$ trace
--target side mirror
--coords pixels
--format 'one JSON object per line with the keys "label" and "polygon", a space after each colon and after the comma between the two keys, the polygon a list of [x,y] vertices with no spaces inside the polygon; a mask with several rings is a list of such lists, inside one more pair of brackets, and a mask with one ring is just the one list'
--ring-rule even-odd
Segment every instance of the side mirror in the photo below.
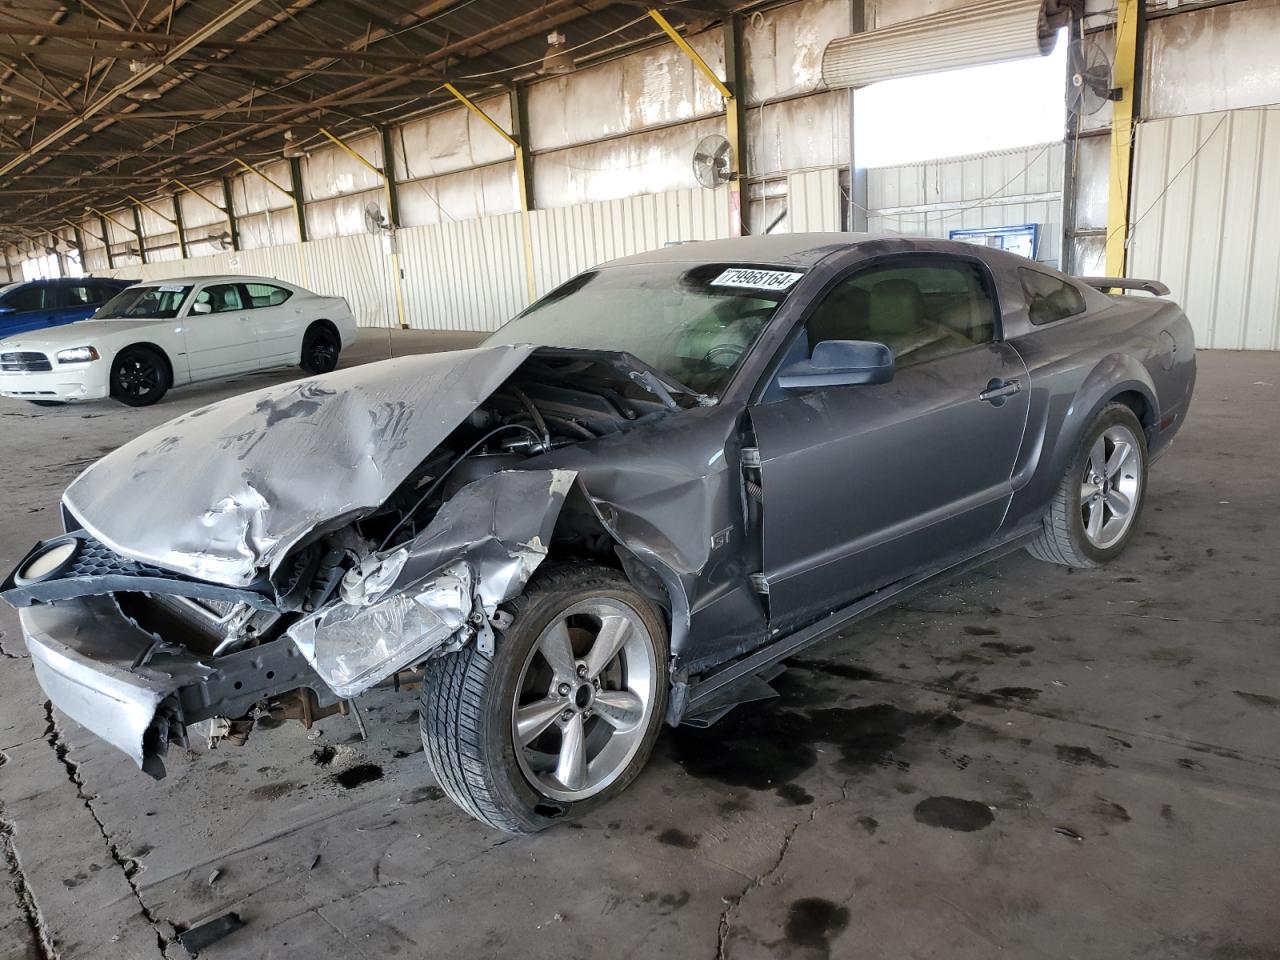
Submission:
{"label": "side mirror", "polygon": [[194,314],[212,314],[212,306],[208,303],[195,303],[192,307],[191,312]]}
{"label": "side mirror", "polygon": [[812,358],[788,365],[779,373],[778,382],[783,389],[808,389],[834,386],[883,383],[891,381],[894,374],[894,362],[891,350],[884,344],[868,341],[842,340],[821,341],[813,347]]}

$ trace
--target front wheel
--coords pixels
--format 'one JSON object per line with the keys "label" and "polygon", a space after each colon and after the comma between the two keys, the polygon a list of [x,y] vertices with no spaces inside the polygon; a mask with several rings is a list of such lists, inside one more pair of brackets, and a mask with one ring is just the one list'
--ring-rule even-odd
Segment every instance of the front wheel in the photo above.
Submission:
{"label": "front wheel", "polygon": [[321,374],[331,372],[337,367],[341,346],[340,340],[331,329],[317,324],[308,329],[304,337],[301,355],[300,366],[307,374]]}
{"label": "front wheel", "polygon": [[136,407],[148,406],[157,402],[163,397],[171,385],[171,377],[166,359],[151,348],[143,347],[129,347],[122,351],[113,362],[110,375],[110,393],[113,398],[126,405]]}
{"label": "front wheel", "polygon": [[539,574],[509,607],[515,618],[488,656],[475,646],[427,663],[421,697],[420,724],[427,760],[441,787],[464,810],[482,822],[510,833],[533,834],[560,819],[580,814],[624,789],[640,772],[652,752],[666,708],[668,689],[667,626],[659,611],[617,571],[598,565],[570,564]]}
{"label": "front wheel", "polygon": [[1119,555],[1131,539],[1143,502],[1147,481],[1148,453],[1144,431],[1132,410],[1119,403],[1106,406],[1088,430],[1076,456],[1068,468],[1045,517],[1040,535],[1027,546],[1030,553],[1041,560],[1081,568],[1096,567]]}

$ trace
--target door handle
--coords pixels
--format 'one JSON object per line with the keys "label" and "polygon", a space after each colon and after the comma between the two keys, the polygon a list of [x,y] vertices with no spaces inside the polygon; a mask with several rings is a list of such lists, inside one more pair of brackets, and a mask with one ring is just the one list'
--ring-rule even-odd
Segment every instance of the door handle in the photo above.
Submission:
{"label": "door handle", "polygon": [[1016,379],[1007,381],[997,378],[988,381],[987,387],[979,394],[979,399],[991,403],[995,406],[1001,406],[1007,398],[1020,392],[1022,388],[1020,380]]}

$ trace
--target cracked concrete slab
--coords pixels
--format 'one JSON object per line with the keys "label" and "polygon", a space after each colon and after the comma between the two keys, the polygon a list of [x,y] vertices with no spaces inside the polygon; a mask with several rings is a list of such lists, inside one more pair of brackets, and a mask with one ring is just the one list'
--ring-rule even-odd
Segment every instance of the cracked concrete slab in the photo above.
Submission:
{"label": "cracked concrete slab", "polygon": [[[779,681],[780,699],[737,710],[710,730],[665,731],[652,765],[628,792],[575,824],[517,840],[484,829],[457,811],[431,782],[420,748],[413,699],[381,690],[362,699],[369,741],[346,718],[255,731],[246,747],[172,756],[167,780],[153,784],[110,748],[60,718],[52,742],[10,610],[0,610],[8,657],[0,661],[0,795],[26,882],[60,957],[184,955],[173,934],[233,910],[246,924],[202,954],[214,959],[422,955],[565,957],[675,955],[725,958],[922,957],[1280,957],[1274,905],[1280,895],[1280,651],[1274,644],[1280,574],[1280,401],[1272,356],[1204,353],[1197,404],[1176,445],[1152,471],[1150,508],[1132,550],[1106,570],[1066,572],[1019,555],[918,596],[799,658]],[[9,508],[0,512],[0,562],[8,563],[57,524],[52,508],[76,461],[209,399],[217,390],[141,411],[42,411],[8,421],[0,470]],[[0,895],[0,960],[39,955],[17,900]]]}

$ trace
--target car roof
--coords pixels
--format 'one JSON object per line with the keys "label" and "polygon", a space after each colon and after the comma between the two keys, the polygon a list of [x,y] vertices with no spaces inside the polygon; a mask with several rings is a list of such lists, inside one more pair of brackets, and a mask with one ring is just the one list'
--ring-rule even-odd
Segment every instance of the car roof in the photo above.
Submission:
{"label": "car roof", "polygon": [[[953,253],[1012,263],[1030,263],[1009,252],[962,242],[930,237],[910,237],[899,234],[838,232],[814,232],[810,233],[774,234],[678,243],[610,261],[600,266],[655,263],[730,263],[773,264],[808,269],[833,254],[865,246],[889,244],[891,252]],[[1053,269],[1044,264],[1039,264],[1043,268]]]}
{"label": "car roof", "polygon": [[245,282],[258,283],[265,283],[287,287],[292,285],[274,278],[245,275],[198,275],[196,276],[179,276],[161,279],[141,281],[138,285],[145,286],[154,286],[178,284],[187,285],[222,282],[229,283]]}
{"label": "car roof", "polygon": [[52,285],[81,283],[88,281],[107,283],[116,283],[127,286],[135,284],[139,281],[121,278],[98,277],[90,275],[79,277],[34,278],[30,280],[14,281],[4,286],[14,287],[25,285]]}

